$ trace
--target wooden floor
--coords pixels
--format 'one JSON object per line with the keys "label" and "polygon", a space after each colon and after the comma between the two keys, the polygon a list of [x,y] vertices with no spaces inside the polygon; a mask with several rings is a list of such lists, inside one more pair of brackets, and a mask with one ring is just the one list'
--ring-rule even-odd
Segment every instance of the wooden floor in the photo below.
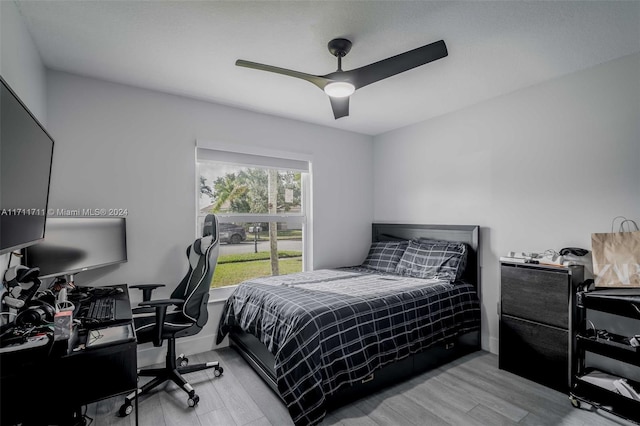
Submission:
{"label": "wooden floor", "polygon": [[[496,355],[480,351],[350,404],[328,414],[322,425],[374,426],[379,425],[536,425],[547,426],[558,425],[611,426],[632,424],[607,413],[573,408],[565,395],[497,368],[498,360]],[[194,373],[186,376],[200,397],[200,403],[194,408],[188,408],[186,394],[172,384],[140,399],[139,424],[144,426],[183,425],[258,426],[280,426],[293,425],[288,413],[279,399],[233,349],[227,348],[190,357],[190,362],[219,360],[224,368],[224,375],[215,379],[211,370]],[[123,398],[114,398],[87,406],[87,415],[94,419],[92,426],[117,425],[134,425],[134,415],[124,418],[116,416]]]}

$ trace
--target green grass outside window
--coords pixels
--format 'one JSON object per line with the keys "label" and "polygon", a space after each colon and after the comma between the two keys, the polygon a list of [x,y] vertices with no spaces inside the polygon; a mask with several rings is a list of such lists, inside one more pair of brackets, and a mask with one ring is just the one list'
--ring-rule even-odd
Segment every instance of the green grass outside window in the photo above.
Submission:
{"label": "green grass outside window", "polygon": [[[223,256],[219,257],[214,276],[211,285],[212,288],[233,285],[252,278],[267,276],[271,276],[271,266],[269,258],[269,252],[261,252],[257,253],[247,253]],[[278,251],[279,259],[279,265],[280,275],[283,275],[302,271],[302,253],[294,251]]]}

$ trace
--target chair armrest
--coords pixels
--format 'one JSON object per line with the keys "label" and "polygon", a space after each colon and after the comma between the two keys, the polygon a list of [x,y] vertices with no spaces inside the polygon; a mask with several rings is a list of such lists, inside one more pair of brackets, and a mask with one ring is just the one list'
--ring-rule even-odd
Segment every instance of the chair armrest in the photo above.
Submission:
{"label": "chair armrest", "polygon": [[129,286],[129,288],[138,289],[142,290],[143,294],[143,301],[149,301],[151,298],[152,291],[160,287],[165,287],[165,285],[163,284],[140,284],[138,285],[133,285]]}
{"label": "chair armrest", "polygon": [[155,315],[155,307],[151,307],[147,306],[142,307],[136,306],[137,307],[132,307],[132,313],[135,320],[135,317],[143,314],[147,314],[152,313]]}
{"label": "chair armrest", "polygon": [[165,308],[171,305],[181,305],[185,302],[184,301],[183,299],[159,299],[155,300],[140,302],[138,306],[165,307]]}
{"label": "chair armrest", "polygon": [[153,343],[155,347],[160,347],[163,341],[162,337],[163,333],[163,326],[166,316],[166,312],[168,307],[172,305],[182,305],[185,301],[182,299],[159,299],[140,303],[140,306],[144,306],[155,307],[155,326],[156,334],[153,339]]}

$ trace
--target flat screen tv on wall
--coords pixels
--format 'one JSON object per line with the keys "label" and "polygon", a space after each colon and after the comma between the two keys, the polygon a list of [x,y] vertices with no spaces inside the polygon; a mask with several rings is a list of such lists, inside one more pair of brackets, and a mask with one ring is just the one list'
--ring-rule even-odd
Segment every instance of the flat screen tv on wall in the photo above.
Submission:
{"label": "flat screen tv on wall", "polygon": [[44,238],[54,140],[1,76],[0,79],[0,237],[0,255],[37,243]]}

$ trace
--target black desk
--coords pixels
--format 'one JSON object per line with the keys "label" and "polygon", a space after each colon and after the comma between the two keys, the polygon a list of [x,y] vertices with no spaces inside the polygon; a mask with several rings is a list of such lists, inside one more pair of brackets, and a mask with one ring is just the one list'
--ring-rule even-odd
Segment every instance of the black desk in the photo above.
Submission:
{"label": "black desk", "polygon": [[[80,423],[78,417],[82,406],[102,399],[133,391],[137,388],[137,356],[135,336],[130,307],[127,319],[116,325],[118,334],[123,329],[128,327],[131,331],[128,337],[116,338],[86,347],[89,331],[79,326],[75,327],[69,340],[54,342],[51,334],[49,343],[41,346],[9,351],[4,350],[0,355],[0,424],[9,425],[17,423],[75,425]],[[117,285],[125,291],[115,297],[126,299],[128,307],[129,297],[126,285]],[[109,328],[90,332],[111,335]]]}

